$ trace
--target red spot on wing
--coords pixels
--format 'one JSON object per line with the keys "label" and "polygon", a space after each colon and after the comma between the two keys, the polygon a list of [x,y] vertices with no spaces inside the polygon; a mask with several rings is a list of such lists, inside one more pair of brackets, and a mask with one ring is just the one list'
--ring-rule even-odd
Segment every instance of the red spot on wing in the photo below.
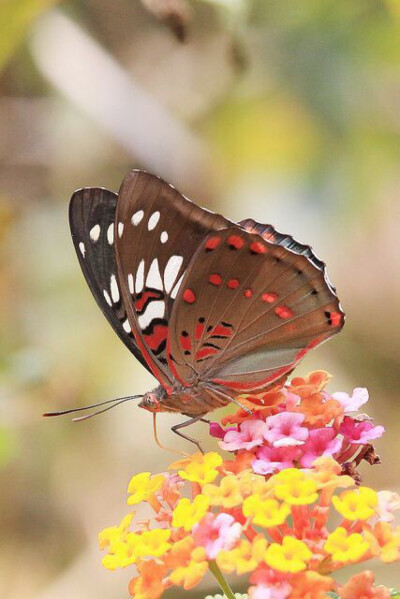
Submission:
{"label": "red spot on wing", "polygon": [[231,235],[227,240],[228,244],[236,249],[238,249],[242,248],[244,244],[244,240],[238,235]]}
{"label": "red spot on wing", "polygon": [[194,303],[196,299],[196,297],[192,289],[186,289],[183,294],[183,300],[190,304]]}
{"label": "red spot on wing", "polygon": [[216,354],[219,350],[215,348],[211,347],[204,347],[196,352],[195,357],[196,360],[198,360],[206,358]]}
{"label": "red spot on wing", "polygon": [[219,236],[213,236],[208,239],[205,244],[205,248],[209,250],[213,250],[217,248],[219,246],[221,239]]}
{"label": "red spot on wing", "polygon": [[240,283],[241,282],[237,279],[230,279],[227,284],[228,288],[233,289],[235,289],[239,287]]}
{"label": "red spot on wing", "polygon": [[249,247],[251,251],[257,253],[262,254],[267,252],[267,248],[260,242],[252,242]]}
{"label": "red spot on wing", "polygon": [[270,293],[265,292],[267,293],[263,293],[261,297],[262,301],[266,302],[267,303],[274,303],[278,298],[279,297],[278,294],[272,292]]}
{"label": "red spot on wing", "polygon": [[168,333],[168,325],[159,324],[154,326],[152,333],[143,335],[147,345],[152,349],[156,350],[165,339],[167,339]]}
{"label": "red spot on wing", "polygon": [[244,292],[244,296],[247,298],[251,298],[253,294],[252,290],[248,288]]}
{"label": "red spot on wing", "polygon": [[141,312],[145,305],[148,300],[153,298],[158,299],[160,299],[161,295],[161,293],[157,291],[145,291],[135,302],[135,308],[137,312]]}
{"label": "red spot on wing", "polygon": [[292,318],[290,317],[294,316],[294,313],[288,306],[282,305],[281,306],[277,306],[274,311],[275,311],[276,315],[283,319]]}
{"label": "red spot on wing", "polygon": [[215,273],[209,276],[209,282],[212,284],[217,286],[221,284],[222,280],[222,278],[219,274]]}
{"label": "red spot on wing", "polygon": [[203,334],[204,329],[204,325],[199,323],[195,325],[195,339],[197,340],[201,338]]}
{"label": "red spot on wing", "polygon": [[341,322],[341,316],[340,312],[334,311],[332,312],[330,312],[330,317],[331,325],[334,326],[339,326]]}
{"label": "red spot on wing", "polygon": [[190,351],[191,349],[191,340],[189,336],[180,335],[180,343],[183,349],[186,350]]}
{"label": "red spot on wing", "polygon": [[230,337],[232,334],[232,329],[224,326],[220,324],[216,326],[213,329],[210,336],[216,335],[226,337]]}

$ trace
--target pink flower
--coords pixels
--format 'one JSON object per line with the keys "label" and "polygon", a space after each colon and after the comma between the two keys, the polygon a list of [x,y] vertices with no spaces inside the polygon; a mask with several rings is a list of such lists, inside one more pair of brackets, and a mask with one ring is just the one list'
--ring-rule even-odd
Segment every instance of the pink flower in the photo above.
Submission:
{"label": "pink flower", "polygon": [[261,584],[249,588],[249,599],[286,599],[290,596],[291,588],[290,584],[286,582],[282,582],[272,585],[274,586]]}
{"label": "pink flower", "polygon": [[235,522],[234,517],[225,513],[221,513],[216,516],[208,512],[205,517],[197,524],[193,528],[193,537],[196,544],[204,547],[208,559],[215,559],[218,554],[221,550],[228,550],[232,549],[236,542],[240,538],[241,532],[241,526],[239,522]]}
{"label": "pink flower", "polygon": [[255,585],[249,588],[249,599],[286,599],[290,596],[292,588],[285,578],[285,574],[267,569],[261,568],[252,573],[249,581]]}
{"label": "pink flower", "polygon": [[305,419],[305,414],[287,412],[283,412],[266,418],[266,424],[268,425],[268,429],[264,434],[264,438],[269,442],[276,447],[280,447],[298,445],[302,445],[308,437],[309,432],[307,428],[301,426]]}
{"label": "pink flower", "polygon": [[332,398],[340,402],[343,408],[345,413],[350,412],[354,412],[359,410],[361,406],[368,402],[369,396],[368,389],[358,387],[353,390],[352,396],[344,392],[339,392],[333,393]]}
{"label": "pink flower", "polygon": [[342,439],[338,438],[336,431],[332,428],[328,427],[326,428],[314,429],[309,432],[309,436],[306,442],[301,448],[304,452],[300,460],[301,467],[310,468],[316,459],[321,456],[332,456],[341,450],[342,446]]}
{"label": "pink flower", "polygon": [[257,446],[262,445],[264,437],[264,434],[268,428],[267,424],[261,420],[250,419],[243,422],[240,426],[240,431],[230,430],[225,434],[224,439],[220,443],[221,448],[229,451],[233,451],[241,449],[245,449],[250,450]]}
{"label": "pink flower", "polygon": [[257,451],[257,459],[252,464],[253,471],[258,474],[264,475],[279,471],[285,468],[293,467],[293,461],[298,460],[302,452],[298,447],[284,447],[264,446]]}
{"label": "pink flower", "polygon": [[385,430],[383,426],[375,426],[370,420],[358,421],[346,415],[340,427],[339,432],[343,434],[351,444],[364,445],[377,438],[381,437]]}
{"label": "pink flower", "polygon": [[236,430],[236,429],[232,427],[227,429],[223,429],[217,422],[210,422],[209,429],[210,434],[211,436],[216,438],[223,439],[225,435],[228,431]]}
{"label": "pink flower", "polygon": [[387,490],[383,490],[378,492],[378,505],[377,512],[380,520],[384,522],[390,522],[394,520],[393,511],[400,509],[400,498],[399,494]]}

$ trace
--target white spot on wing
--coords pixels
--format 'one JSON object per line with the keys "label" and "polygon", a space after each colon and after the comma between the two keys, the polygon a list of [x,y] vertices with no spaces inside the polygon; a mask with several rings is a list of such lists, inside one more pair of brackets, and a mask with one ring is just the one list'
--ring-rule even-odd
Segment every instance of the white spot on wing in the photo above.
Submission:
{"label": "white spot on wing", "polygon": [[134,292],[134,283],[132,274],[128,274],[128,279],[127,277],[128,283],[128,285],[130,293],[133,294]]}
{"label": "white spot on wing", "polygon": [[138,317],[138,322],[141,329],[143,330],[149,326],[153,319],[158,318],[163,318],[165,311],[165,303],[161,299],[157,301],[153,301],[149,303],[145,311],[142,315]]}
{"label": "white spot on wing", "polygon": [[146,279],[146,286],[154,289],[163,290],[163,285],[159,269],[158,260],[156,257],[152,262]]}
{"label": "white spot on wing", "polygon": [[183,257],[175,255],[168,260],[164,273],[164,285],[166,293],[170,293],[171,290],[175,282],[177,277],[183,261]]}
{"label": "white spot on wing", "polygon": [[116,303],[119,301],[120,297],[119,290],[115,275],[111,275],[110,280],[111,297],[113,302]]}
{"label": "white spot on wing", "polygon": [[99,238],[101,230],[100,225],[97,224],[91,229],[89,234],[91,239],[93,242],[97,242]]}
{"label": "white spot on wing", "polygon": [[123,328],[126,333],[130,333],[131,331],[131,327],[128,319],[126,319],[123,323]]}
{"label": "white spot on wing", "polygon": [[143,258],[139,264],[136,274],[135,283],[135,290],[136,294],[138,294],[143,290],[144,284],[144,261]]}
{"label": "white spot on wing", "polygon": [[120,222],[118,224],[118,235],[120,239],[123,233],[124,227],[124,223]]}
{"label": "white spot on wing", "polygon": [[107,303],[110,307],[112,306],[112,302],[110,297],[107,291],[108,290],[103,290],[103,294]]}
{"label": "white spot on wing", "polygon": [[185,273],[184,272],[173,289],[170,295],[171,299],[175,299],[180,287]]}
{"label": "white spot on wing", "polygon": [[79,245],[79,249],[83,257],[85,257],[85,246],[83,242],[80,242]]}
{"label": "white spot on wing", "polygon": [[109,244],[112,245],[114,241],[114,225],[115,224],[111,223],[108,228],[107,233],[107,239]]}
{"label": "white spot on wing", "polygon": [[160,236],[160,240],[164,245],[168,239],[168,233],[165,231],[163,231]]}
{"label": "white spot on wing", "polygon": [[157,211],[153,213],[149,219],[148,224],[148,230],[150,231],[154,229],[158,223],[158,222],[160,218],[160,213],[161,212]]}
{"label": "white spot on wing", "polygon": [[140,210],[135,213],[134,214],[131,219],[131,223],[135,226],[136,226],[140,223],[143,218],[144,214],[144,210]]}

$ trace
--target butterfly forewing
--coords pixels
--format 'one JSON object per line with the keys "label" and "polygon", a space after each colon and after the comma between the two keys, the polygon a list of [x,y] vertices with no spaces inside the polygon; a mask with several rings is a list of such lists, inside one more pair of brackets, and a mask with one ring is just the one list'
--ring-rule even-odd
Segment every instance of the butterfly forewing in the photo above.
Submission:
{"label": "butterfly forewing", "polygon": [[209,235],[200,246],[187,271],[177,297],[178,309],[174,309],[171,321],[170,352],[176,364],[177,376],[181,379],[215,382],[240,391],[260,389],[269,385],[292,369],[310,348],[320,343],[338,331],[343,324],[343,315],[337,298],[327,281],[324,265],[318,259],[312,260],[307,256],[234,226],[228,229]]}
{"label": "butterfly forewing", "polygon": [[174,377],[174,371],[167,355],[167,348],[172,310],[184,275],[191,259],[199,246],[210,231],[226,228],[232,224],[221,216],[202,209],[188,200],[172,187],[157,177],[141,171],[132,171],[125,179],[119,192],[116,216],[116,246],[119,281],[128,316],[138,343],[154,374],[167,389],[171,387]]}
{"label": "butterfly forewing", "polygon": [[117,195],[112,192],[102,188],[84,188],[76,191],[71,198],[69,213],[71,233],[75,247],[84,276],[99,306],[115,331],[127,347],[144,366],[150,370],[138,347],[129,323],[119,288],[115,255],[114,236],[114,224],[117,201]]}

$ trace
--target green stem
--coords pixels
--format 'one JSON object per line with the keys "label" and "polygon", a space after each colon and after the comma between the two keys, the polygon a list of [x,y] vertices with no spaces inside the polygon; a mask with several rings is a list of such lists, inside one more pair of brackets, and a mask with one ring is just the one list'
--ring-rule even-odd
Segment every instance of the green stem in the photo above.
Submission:
{"label": "green stem", "polygon": [[217,582],[221,589],[228,599],[235,599],[235,596],[229,585],[217,564],[214,560],[209,560],[209,567],[211,572],[214,576]]}

